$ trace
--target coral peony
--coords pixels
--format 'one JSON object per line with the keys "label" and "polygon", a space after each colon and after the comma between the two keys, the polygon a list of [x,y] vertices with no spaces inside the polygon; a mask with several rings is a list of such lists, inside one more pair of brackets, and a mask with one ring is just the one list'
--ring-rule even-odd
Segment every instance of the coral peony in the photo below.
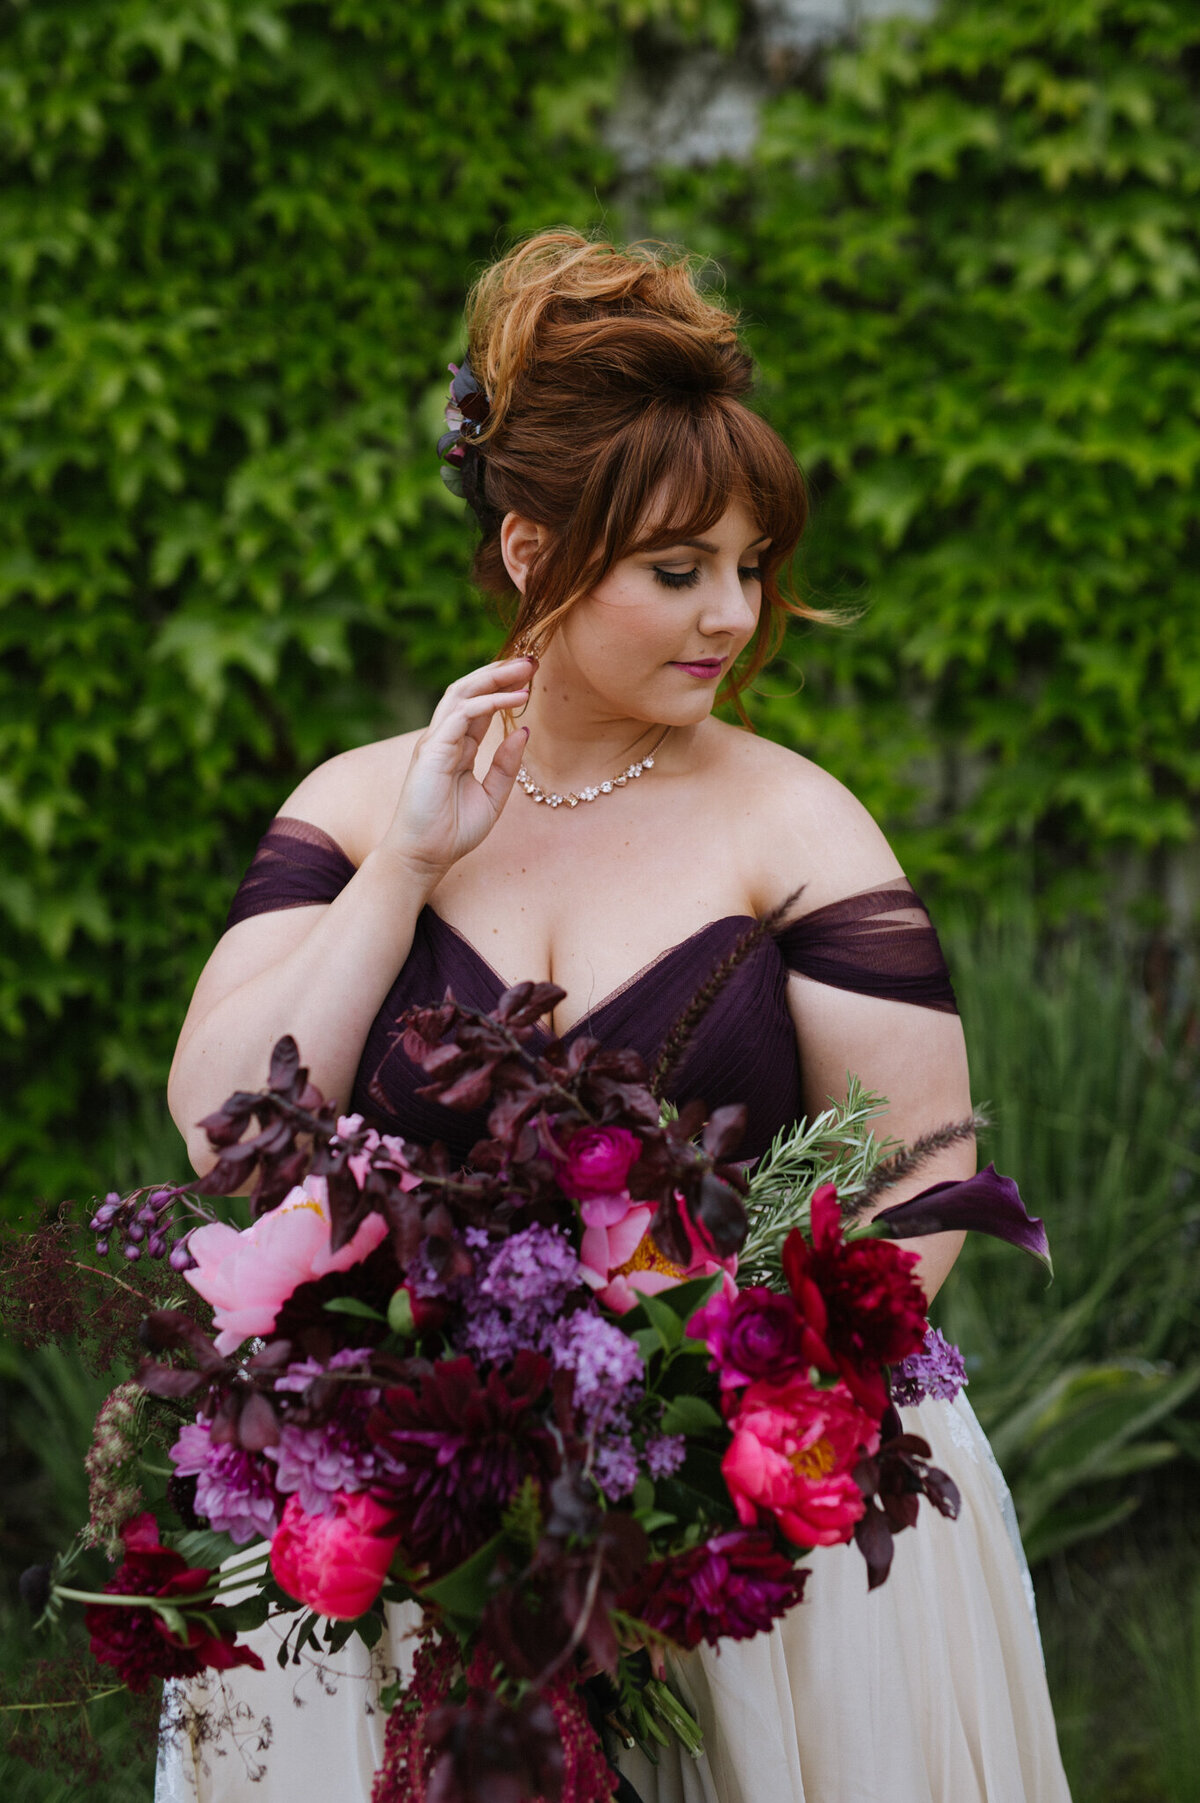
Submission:
{"label": "coral peony", "polygon": [[129,1690],[144,1691],[152,1678],[189,1677],[206,1668],[225,1670],[243,1664],[262,1671],[262,1661],[252,1648],[236,1645],[228,1611],[205,1600],[200,1620],[188,1613],[190,1600],[210,1589],[213,1573],[203,1568],[190,1568],[179,1554],[160,1545],[155,1516],[145,1511],[122,1528],[125,1561],[104,1589],[113,1596],[157,1596],[175,1606],[184,1621],[187,1637],[183,1643],[154,1610],[90,1603],[84,1617],[94,1657],[113,1667]]}
{"label": "coral peony", "polygon": [[730,1424],[733,1437],[722,1462],[722,1471],[740,1520],[747,1526],[757,1525],[764,1513],[774,1518],[788,1539],[801,1546],[829,1545],[849,1540],[866,1504],[853,1474],[861,1458],[875,1453],[879,1443],[878,1423],[841,1384],[820,1390],[805,1378],[795,1378],[782,1385],[756,1383],[747,1390]]}
{"label": "coral peony", "polygon": [[844,1241],[836,1189],[827,1183],[814,1192],[811,1208],[811,1243],[796,1229],[786,1239],[781,1260],[798,1312],[809,1330],[814,1363],[829,1374],[839,1373],[862,1406],[881,1418],[889,1400],[882,1369],[921,1350],[927,1326],[927,1298],[914,1273],[918,1256],[879,1238]]}
{"label": "coral peony", "polygon": [[270,1561],[275,1578],[286,1592],[317,1613],[337,1619],[354,1619],[367,1612],[379,1594],[400,1538],[382,1531],[392,1514],[365,1492],[335,1494],[332,1514],[308,1515],[296,1495],[289,1497],[279,1528],[271,1544]]}
{"label": "coral peony", "polygon": [[284,1303],[301,1284],[315,1281],[332,1272],[343,1272],[362,1261],[388,1237],[387,1225],[379,1213],[368,1214],[349,1243],[336,1253],[330,1251],[330,1222],[324,1178],[310,1176],[277,1206],[242,1232],[219,1222],[204,1226],[191,1234],[188,1247],[197,1265],[185,1273],[186,1280],[214,1309],[214,1325],[220,1330],[214,1344],[224,1356],[234,1352],[248,1336],[269,1334]]}
{"label": "coral peony", "polygon": [[629,1172],[641,1153],[641,1142],[635,1133],[621,1127],[595,1127],[578,1130],[569,1141],[557,1174],[560,1186],[566,1194],[580,1201],[619,1196],[625,1191]]}
{"label": "coral peony", "polygon": [[690,1336],[706,1340],[712,1357],[711,1368],[718,1373],[720,1387],[725,1390],[763,1380],[778,1382],[820,1361],[813,1357],[806,1330],[791,1299],[758,1285],[735,1292],[720,1291],[687,1323]]}

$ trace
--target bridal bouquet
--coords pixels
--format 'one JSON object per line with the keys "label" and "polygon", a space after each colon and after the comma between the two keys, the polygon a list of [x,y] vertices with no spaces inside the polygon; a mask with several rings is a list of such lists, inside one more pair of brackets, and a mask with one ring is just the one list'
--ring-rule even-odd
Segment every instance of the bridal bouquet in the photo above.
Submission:
{"label": "bridal bouquet", "polygon": [[[1044,1236],[1006,1178],[940,1185],[864,1224],[855,1218],[881,1154],[859,1129],[873,1104],[853,1091],[845,1111],[781,1137],[751,1179],[735,1162],[743,1110],[662,1109],[638,1056],[584,1039],[534,1049],[534,1028],[563,992],[524,982],[485,1015],[447,1002],[406,1016],[405,1049],[428,1077],[423,1093],[454,1109],[488,1108],[488,1132],[465,1166],[343,1116],[310,1085],[292,1040],[279,1041],[264,1091],[234,1095],[204,1123],[218,1160],[197,1185],[109,1197],[94,1214],[99,1252],[164,1258],[213,1310],[210,1333],[190,1307],[160,1308],[142,1323],[146,1360],[102,1410],[91,1455],[92,1543],[107,1543],[120,1565],[102,1592],[73,1590],[66,1567],[28,1574],[27,1591],[49,1608],[83,1601],[94,1653],[130,1686],[261,1661],[237,1632],[290,1614],[279,1661],[382,1635],[386,1602],[417,1602],[424,1623],[411,1682],[394,1688],[374,1800],[599,1799],[617,1784],[601,1743],[607,1731],[650,1747],[673,1731],[695,1750],[699,1733],[665,1677],[665,1654],[762,1632],[801,1600],[814,1549],[856,1540],[872,1586],[886,1579],[894,1533],[915,1525],[921,1496],[952,1517],[958,1493],[894,1409],[891,1374],[902,1371],[909,1399],[928,1359],[926,1301],[898,1237],[974,1225],[1045,1254]],[[134,1476],[137,1451],[155,1431],[169,1452],[171,1527],[143,1505]],[[239,1232],[198,1200],[249,1189],[252,1224]]]}

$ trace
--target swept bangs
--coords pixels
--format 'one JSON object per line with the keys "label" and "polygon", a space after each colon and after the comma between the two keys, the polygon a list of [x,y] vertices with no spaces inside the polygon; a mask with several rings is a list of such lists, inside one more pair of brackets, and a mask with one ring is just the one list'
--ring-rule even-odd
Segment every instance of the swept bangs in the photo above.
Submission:
{"label": "swept bangs", "polygon": [[625,556],[702,535],[721,519],[732,503],[741,503],[770,543],[760,554],[763,605],[754,635],[719,694],[747,722],[740,694],[777,651],[789,618],[828,620],[829,616],[805,603],[791,590],[789,567],[808,518],[808,501],[803,476],[786,445],[766,421],[732,396],[711,394],[656,396],[609,438],[591,465],[564,529],[553,534],[529,575],[525,596],[518,598],[504,653],[510,654],[517,643],[544,645],[563,616]]}

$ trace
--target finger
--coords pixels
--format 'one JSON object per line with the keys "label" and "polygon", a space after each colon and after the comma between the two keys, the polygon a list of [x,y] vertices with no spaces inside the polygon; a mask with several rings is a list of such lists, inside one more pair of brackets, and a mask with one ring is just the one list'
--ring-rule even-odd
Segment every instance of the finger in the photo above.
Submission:
{"label": "finger", "polygon": [[454,709],[432,723],[424,736],[425,755],[437,753],[439,763],[449,756],[457,758],[465,746],[478,746],[494,716],[505,709],[517,710],[524,707],[528,698],[528,689],[502,691],[459,702]]}
{"label": "finger", "polygon": [[490,802],[499,811],[510,794],[528,742],[529,729],[521,727],[508,734],[497,749],[481,785]]}
{"label": "finger", "polygon": [[536,660],[526,657],[501,661],[468,673],[449,686],[434,712],[433,723],[464,700],[521,684],[528,685],[537,667]]}

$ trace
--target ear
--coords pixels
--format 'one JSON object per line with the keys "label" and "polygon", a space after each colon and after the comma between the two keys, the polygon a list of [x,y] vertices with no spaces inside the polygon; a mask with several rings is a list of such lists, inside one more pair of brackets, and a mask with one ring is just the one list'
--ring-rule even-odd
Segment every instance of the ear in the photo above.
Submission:
{"label": "ear", "polygon": [[524,595],[530,569],[546,539],[546,529],[530,520],[511,512],[505,516],[500,529],[500,543],[503,560],[509,576],[520,593]]}

